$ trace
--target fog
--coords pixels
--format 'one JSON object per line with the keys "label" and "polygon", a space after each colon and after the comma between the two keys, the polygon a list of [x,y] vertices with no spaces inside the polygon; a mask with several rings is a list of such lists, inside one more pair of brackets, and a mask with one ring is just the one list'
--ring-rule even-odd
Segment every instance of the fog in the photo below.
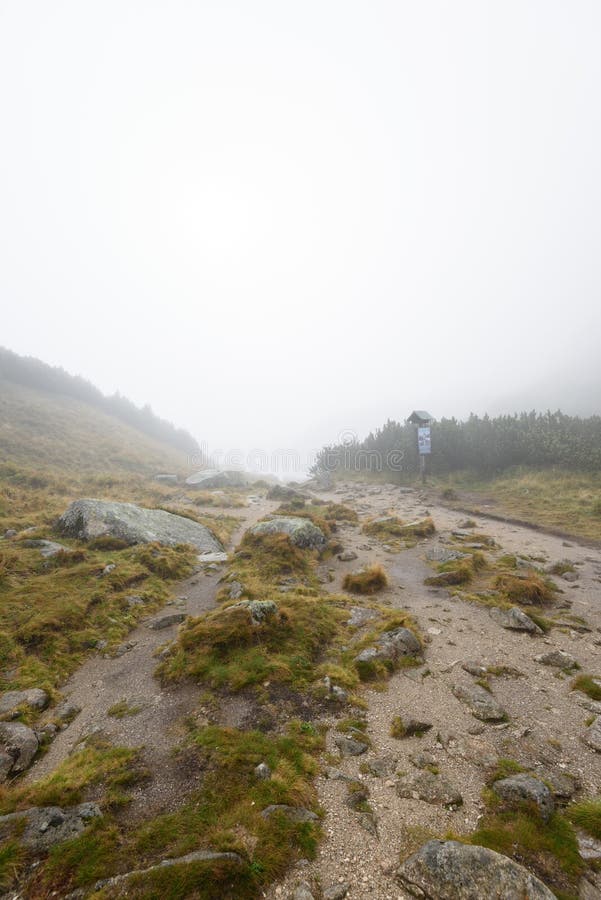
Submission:
{"label": "fog", "polygon": [[415,407],[428,409],[437,417],[538,407],[601,413],[598,349],[601,332],[601,6],[596,0],[489,2],[485,0],[250,2],[132,2],[37,2],[0,0],[0,290],[3,308],[0,344],[83,375],[108,393],[117,390],[191,431],[210,452],[293,449],[304,459],[311,449],[349,434],[363,435],[390,417],[402,419]]}

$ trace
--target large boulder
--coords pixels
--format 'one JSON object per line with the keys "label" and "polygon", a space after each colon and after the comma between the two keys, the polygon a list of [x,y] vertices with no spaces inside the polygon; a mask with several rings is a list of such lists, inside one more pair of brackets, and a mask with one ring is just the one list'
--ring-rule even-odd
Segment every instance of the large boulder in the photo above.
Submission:
{"label": "large boulder", "polygon": [[231,483],[229,475],[225,472],[214,469],[204,469],[193,474],[188,477],[185,482],[187,486],[202,489],[220,488],[228,486]]}
{"label": "large boulder", "polygon": [[466,685],[458,684],[453,687],[453,694],[468,706],[475,717],[483,721],[489,721],[496,722],[503,721],[507,718],[504,710],[491,693],[479,685],[475,684]]}
{"label": "large boulder", "polygon": [[57,527],[60,532],[78,539],[89,540],[104,536],[115,537],[131,545],[140,543],[155,542],[169,546],[180,544],[189,544],[204,552],[221,552],[224,548],[210,530],[203,525],[188,518],[159,509],[147,509],[128,503],[90,499],[82,499],[73,502],[58,521]]}
{"label": "large boulder", "polygon": [[31,763],[38,749],[38,740],[33,730],[20,722],[0,722],[0,781],[5,780],[8,775],[16,774],[25,770]]}
{"label": "large boulder", "polygon": [[0,840],[6,840],[14,833],[18,833],[20,841],[27,847],[35,851],[44,851],[56,844],[76,837],[83,832],[93,819],[101,815],[100,809],[96,803],[87,802],[71,808],[63,809],[56,807],[35,807],[0,817]]}
{"label": "large boulder", "polygon": [[257,523],[249,531],[254,534],[285,534],[289,536],[291,543],[301,548],[322,550],[326,543],[325,536],[321,529],[313,523],[310,519],[301,517],[276,516],[268,520]]}
{"label": "large boulder", "polygon": [[481,900],[486,897],[492,900],[555,900],[554,894],[538,879],[526,869],[505,856],[483,847],[464,844],[454,841],[431,840],[405,861],[396,872],[396,877],[404,889],[412,896],[428,900]]}

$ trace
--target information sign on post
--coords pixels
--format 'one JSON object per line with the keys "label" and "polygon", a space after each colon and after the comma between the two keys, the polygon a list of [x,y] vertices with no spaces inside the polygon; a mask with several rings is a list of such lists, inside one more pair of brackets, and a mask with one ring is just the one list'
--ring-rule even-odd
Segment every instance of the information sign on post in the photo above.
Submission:
{"label": "information sign on post", "polygon": [[418,427],[418,451],[420,455],[431,454],[431,430],[429,426],[424,427]]}

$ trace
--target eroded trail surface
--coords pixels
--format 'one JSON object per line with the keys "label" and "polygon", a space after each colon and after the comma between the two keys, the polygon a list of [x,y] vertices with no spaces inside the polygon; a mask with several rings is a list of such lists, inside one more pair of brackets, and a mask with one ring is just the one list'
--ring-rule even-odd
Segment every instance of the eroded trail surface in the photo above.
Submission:
{"label": "eroded trail surface", "polygon": [[[447,589],[427,587],[423,581],[434,572],[426,554],[449,543],[452,530],[457,529],[466,515],[428,504],[426,496],[391,486],[347,485],[324,497],[354,507],[362,518],[395,514],[407,522],[431,514],[437,533],[400,552],[388,552],[380,541],[367,537],[357,525],[341,524],[338,535],[345,549],[357,553],[355,561],[329,563],[330,590],[340,592],[345,572],[379,561],[389,574],[390,586],[377,600],[411,612],[427,642],[424,665],[397,672],[384,691],[366,691],[368,751],[358,756],[342,756],[334,742],[337,720],[331,720],[327,739],[330,758],[318,780],[319,797],[324,811],[324,838],[314,862],[301,864],[267,896],[291,898],[300,881],[313,886],[348,885],[347,898],[385,900],[407,897],[393,876],[401,852],[406,856],[431,837],[473,831],[485,807],[481,798],[486,770],[499,758],[509,758],[538,773],[567,796],[576,785],[587,795],[597,795],[601,781],[601,757],[582,742],[592,700],[570,689],[570,680],[534,658],[556,647],[572,654],[585,672],[598,671],[601,640],[601,554],[574,542],[475,516],[475,530],[495,538],[497,554],[514,553],[551,562],[568,559],[574,564],[579,579],[569,583],[556,579],[571,613],[587,624],[553,629],[547,634],[535,636],[505,629],[493,621],[486,606],[457,599]],[[461,665],[470,661],[517,670],[514,675],[489,678],[493,695],[506,711],[507,720],[493,725],[478,721],[452,691],[456,685],[473,685],[475,679]],[[441,803],[397,795],[398,776],[417,776],[429,769],[445,780],[463,802],[447,808]],[[390,736],[391,722],[399,714],[405,721],[411,717],[432,727],[422,736],[399,740]],[[364,783],[374,816],[370,820],[348,805],[348,778]]]}
{"label": "eroded trail surface", "polygon": [[[192,683],[164,689],[155,676],[158,649],[175,637],[179,624],[185,616],[197,616],[213,607],[223,567],[212,566],[198,571],[180,584],[173,600],[133,631],[120,649],[120,654],[113,657],[99,653],[91,657],[69,680],[62,689],[67,702],[81,709],[71,726],[57,734],[47,753],[34,764],[27,774],[27,781],[34,781],[52,772],[84,738],[98,732],[110,739],[114,745],[134,748],[143,746],[143,761],[153,777],[134,790],[131,814],[148,817],[154,813],[175,807],[198,786],[199,768],[182,766],[182,761],[174,757],[173,751],[185,734],[185,718],[198,708],[200,689]],[[245,529],[270,511],[275,504],[258,498],[251,506],[237,511],[242,526],[232,535],[230,547],[235,547]],[[135,714],[118,718],[108,712],[124,702],[136,710]],[[168,616],[172,623],[156,629],[152,626]]]}

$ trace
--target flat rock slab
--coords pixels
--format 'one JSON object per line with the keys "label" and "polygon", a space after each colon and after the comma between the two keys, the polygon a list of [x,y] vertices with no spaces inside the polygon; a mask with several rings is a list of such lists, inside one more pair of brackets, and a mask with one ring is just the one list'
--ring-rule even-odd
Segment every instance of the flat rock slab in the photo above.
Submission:
{"label": "flat rock slab", "polygon": [[102,814],[98,805],[94,803],[83,803],[75,807],[64,809],[57,807],[35,807],[0,817],[0,838],[6,840],[14,833],[18,833],[20,841],[26,846],[37,851],[45,850],[56,844],[76,837],[84,831],[91,821]]}
{"label": "flat rock slab", "polygon": [[146,626],[152,630],[161,630],[182,623],[187,617],[185,613],[171,613],[158,618],[151,620],[146,623]]}
{"label": "flat rock slab", "polygon": [[66,535],[83,540],[91,540],[104,536],[110,536],[122,540],[130,545],[142,543],[155,542],[169,546],[188,543],[204,553],[223,552],[224,548],[212,532],[203,525],[192,520],[160,509],[146,509],[130,503],[122,503],[92,499],[81,499],[72,503],[58,521],[57,529]]}
{"label": "flat rock slab", "polygon": [[282,804],[273,804],[262,810],[261,815],[265,820],[275,814],[279,814],[283,815],[291,821],[301,823],[314,821],[318,821],[318,816],[313,812],[305,808],[299,807],[294,807]]}
{"label": "flat rock slab", "polygon": [[566,670],[576,668],[578,664],[576,660],[571,654],[559,649],[556,649],[535,657],[535,661],[542,664]]}
{"label": "flat rock slab", "polygon": [[474,716],[482,721],[488,721],[495,722],[504,721],[507,717],[503,708],[489,691],[477,684],[470,684],[468,685],[458,684],[453,687],[453,693],[457,698],[468,706]]}
{"label": "flat rock slab", "polygon": [[41,554],[44,558],[50,558],[55,556],[62,552],[66,552],[70,549],[59,543],[43,539],[28,539],[21,542],[22,546],[39,550]]}
{"label": "flat rock slab", "polygon": [[487,898],[502,900],[555,900],[555,895],[538,879],[524,868],[503,855],[482,847],[463,844],[458,842],[433,840],[423,846],[400,866],[396,873],[397,880],[410,895],[425,900],[481,900]]}
{"label": "flat rock slab", "polygon": [[416,773],[412,773],[399,779],[396,784],[396,791],[398,796],[404,799],[421,800],[433,805],[438,805],[448,808],[455,808],[461,805],[463,801],[459,790],[445,778],[424,770]]}

